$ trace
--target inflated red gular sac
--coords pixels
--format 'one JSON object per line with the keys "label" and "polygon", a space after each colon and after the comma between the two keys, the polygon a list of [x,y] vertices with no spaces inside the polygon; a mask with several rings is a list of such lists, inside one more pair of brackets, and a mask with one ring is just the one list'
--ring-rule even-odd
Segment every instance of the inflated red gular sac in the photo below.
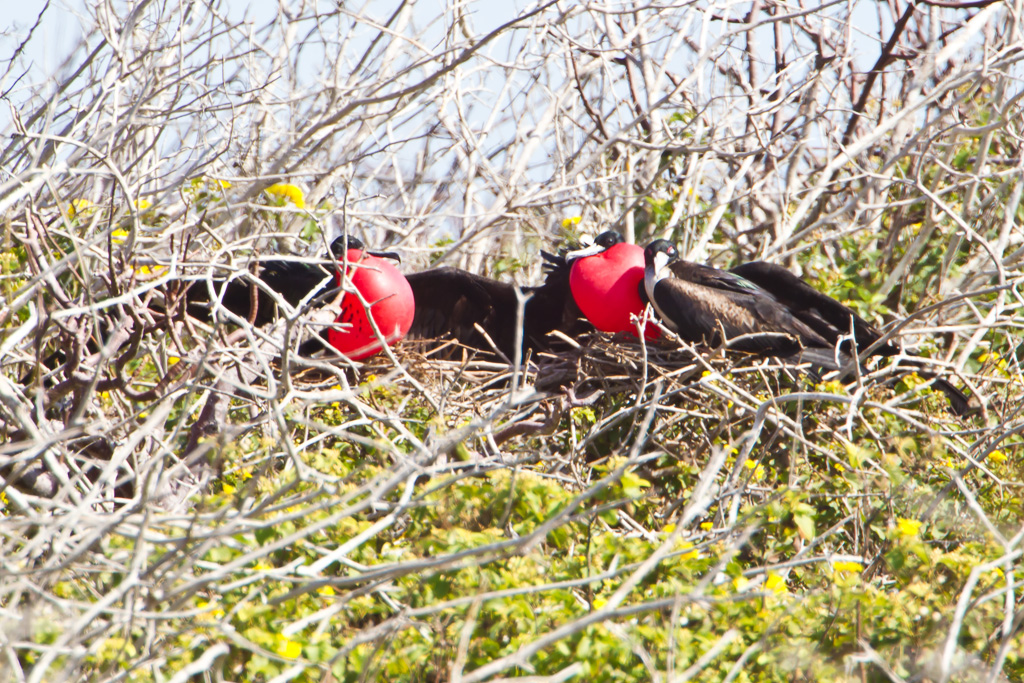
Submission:
{"label": "inflated red gular sac", "polygon": [[[574,300],[589,321],[599,330],[613,333],[626,332],[638,337],[637,325],[632,317],[641,318],[646,305],[638,293],[644,278],[644,250],[636,245],[626,243],[620,233],[608,231],[597,236],[592,246],[566,253],[564,258],[571,264],[570,287]],[[646,324],[645,337],[650,340],[658,338],[660,334],[655,324]]]}
{"label": "inflated red gular sac", "polygon": [[[328,334],[328,342],[340,352],[352,360],[365,359],[382,351],[382,345],[371,324],[371,317],[388,346],[405,337],[412,325],[415,313],[415,304],[412,289],[404,276],[387,258],[401,260],[397,254],[390,252],[367,252],[357,239],[341,237],[332,242],[332,252],[340,265],[347,263],[347,279],[358,293],[347,291],[341,300],[341,312]],[[340,270],[335,276],[336,286],[343,286]]]}

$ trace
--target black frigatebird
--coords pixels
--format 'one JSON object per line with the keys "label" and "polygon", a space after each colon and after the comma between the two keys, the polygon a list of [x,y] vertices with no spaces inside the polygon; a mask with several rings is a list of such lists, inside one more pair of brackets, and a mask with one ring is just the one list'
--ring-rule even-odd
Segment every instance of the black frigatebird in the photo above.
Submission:
{"label": "black frigatebird", "polygon": [[737,275],[708,266],[680,260],[676,247],[669,241],[660,239],[652,242],[645,248],[644,289],[648,299],[664,324],[686,341],[717,346],[724,343],[737,350],[768,355],[791,355],[805,348],[832,348],[827,339],[803,322],[773,296],[753,283]]}
{"label": "black frigatebird", "polygon": [[[336,321],[347,325],[329,328],[326,338],[333,346],[353,360],[365,358],[379,352],[381,348],[360,297],[364,299],[382,336],[389,344],[403,337],[408,331],[414,316],[413,296],[407,281],[395,267],[383,259],[401,260],[394,252],[367,251],[359,239],[348,236],[335,239],[331,246],[331,263],[349,263],[348,279],[359,294],[347,292],[341,300],[341,312]],[[341,285],[341,272],[334,267],[333,277],[321,264],[279,259],[259,261],[260,270],[255,274],[229,280],[213,280],[211,288],[200,283],[193,284],[186,292],[187,312],[200,320],[210,320],[210,301],[218,300],[226,309],[258,326],[272,322],[278,315],[278,305],[270,289],[294,307],[305,301],[317,301]]]}
{"label": "black frigatebird", "polygon": [[[772,298],[797,320],[833,347],[842,340],[841,351],[851,351],[848,336],[852,327],[855,346],[862,353],[881,337],[881,333],[847,306],[819,292],[801,279],[780,266],[760,261],[739,265],[727,271],[676,259],[669,262],[672,275],[696,286],[695,291],[709,294],[702,287],[733,293],[721,295],[736,300],[744,299],[750,304],[761,302],[766,309],[765,313],[791,334],[803,335],[805,342],[817,344],[819,340],[791,321],[771,303]],[[625,244],[620,233],[609,231],[598,236],[591,247],[570,252],[566,255],[574,261],[573,293],[583,310],[599,330],[616,332],[626,330],[635,332],[635,327],[629,322],[632,316],[640,316],[649,298],[643,285],[646,258],[641,247]],[[897,351],[894,345],[886,343],[873,350],[873,355],[893,355]],[[631,285],[613,293],[607,282]],[[635,262],[638,258],[641,265],[638,272]]]}
{"label": "black frigatebird", "polygon": [[[681,260],[674,245],[666,240],[656,240],[645,248],[644,292],[664,323],[686,341],[714,345],[726,343],[733,349],[772,356],[798,356],[805,350],[813,352],[804,357],[823,367],[836,369],[852,360],[849,336],[852,330],[853,346],[858,352],[865,351],[882,337],[882,333],[843,304],[821,293],[782,267],[762,262],[745,264],[728,271]],[[920,368],[922,375],[932,377],[934,386],[946,395],[955,414],[964,415],[971,409],[967,396],[946,380]],[[872,350],[873,355],[893,356],[898,351],[894,345],[885,343]],[[839,363],[829,362],[839,344]]]}

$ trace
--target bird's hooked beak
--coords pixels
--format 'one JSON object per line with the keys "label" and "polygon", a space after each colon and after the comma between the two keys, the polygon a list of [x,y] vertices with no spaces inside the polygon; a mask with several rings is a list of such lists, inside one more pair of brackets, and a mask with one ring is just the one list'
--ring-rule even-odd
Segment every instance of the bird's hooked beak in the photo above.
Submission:
{"label": "bird's hooked beak", "polygon": [[667,251],[660,249],[655,250],[648,248],[645,252],[645,282],[655,283],[665,277],[669,276],[670,272],[668,267],[677,256],[675,250]]}
{"label": "bird's hooked beak", "polygon": [[653,268],[655,273],[660,275],[667,266],[671,262],[672,258],[668,253],[660,251],[655,254],[653,260]]}
{"label": "bird's hooked beak", "polygon": [[569,262],[577,259],[591,256],[602,253],[606,250],[602,245],[594,244],[583,248],[571,251],[565,252],[565,260]]}
{"label": "bird's hooked beak", "polygon": [[401,256],[396,252],[392,252],[374,251],[364,250],[364,253],[380,258],[384,258],[391,259],[396,261],[400,264],[402,261]]}

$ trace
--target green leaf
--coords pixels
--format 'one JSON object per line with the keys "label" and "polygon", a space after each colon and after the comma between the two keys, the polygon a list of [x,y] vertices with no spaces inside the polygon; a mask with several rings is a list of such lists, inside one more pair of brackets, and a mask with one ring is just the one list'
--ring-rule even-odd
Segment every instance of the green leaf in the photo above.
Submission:
{"label": "green leaf", "polygon": [[801,537],[805,540],[811,540],[815,538],[815,510],[810,505],[800,503],[795,506],[793,512],[793,516],[794,522]]}

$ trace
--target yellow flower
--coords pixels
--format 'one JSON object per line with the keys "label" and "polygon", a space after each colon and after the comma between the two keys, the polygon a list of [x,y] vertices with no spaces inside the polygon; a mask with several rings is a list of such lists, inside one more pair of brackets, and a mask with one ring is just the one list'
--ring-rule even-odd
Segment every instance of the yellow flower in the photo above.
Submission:
{"label": "yellow flower", "polygon": [[335,595],[335,591],[334,591],[333,587],[328,585],[317,589],[317,594],[325,596],[331,596]]}
{"label": "yellow flower", "polygon": [[915,388],[924,384],[926,382],[917,372],[913,372],[903,378],[904,382],[908,388]]}
{"label": "yellow flower", "polygon": [[69,202],[68,210],[67,208],[69,217],[73,218],[80,215],[88,215],[96,210],[94,203],[87,199],[74,199]]}
{"label": "yellow flower", "polygon": [[987,455],[987,458],[995,462],[1000,463],[1007,461],[1007,456],[1000,450],[994,450]]}
{"label": "yellow flower", "polygon": [[899,518],[897,521],[897,530],[900,536],[906,538],[916,537],[919,533],[922,523],[921,521],[903,518]]}
{"label": "yellow flower", "polygon": [[764,466],[752,460],[748,460],[743,464],[748,470],[752,470],[752,479],[757,480],[763,479],[765,472]]}
{"label": "yellow flower", "polygon": [[144,210],[148,209],[152,207],[152,202],[146,199],[139,199],[134,202],[134,206],[140,210]]}
{"label": "yellow flower", "polygon": [[841,473],[846,471],[846,469],[843,465],[839,463],[835,463],[834,467],[835,467],[836,471]]}
{"label": "yellow flower", "polygon": [[781,575],[770,572],[764,584],[766,589],[777,595],[781,595],[787,593],[788,591],[785,579]]}
{"label": "yellow flower", "polygon": [[833,571],[837,573],[851,572],[860,572],[864,569],[861,563],[853,561],[837,561],[832,564]]}
{"label": "yellow flower", "polygon": [[126,230],[120,229],[115,229],[111,234],[111,242],[116,245],[122,244],[126,242],[129,234]]}
{"label": "yellow flower", "polygon": [[138,274],[144,276],[155,276],[166,269],[166,266],[154,265],[152,266],[144,265],[135,269]]}
{"label": "yellow flower", "polygon": [[581,216],[574,216],[563,219],[562,224],[561,222],[562,227],[567,229],[573,227],[577,225],[581,222]]}
{"label": "yellow flower", "polygon": [[199,619],[205,621],[213,621],[223,618],[225,614],[224,610],[219,607],[215,603],[208,601],[201,601],[197,604],[198,609],[202,610],[203,614],[199,615]]}
{"label": "yellow flower", "polygon": [[693,543],[687,541],[683,541],[680,545],[680,549],[688,551],[681,554],[679,559],[686,560],[690,560],[699,558],[699,553],[695,550],[690,550],[694,547]]}
{"label": "yellow flower", "polygon": [[265,190],[268,194],[275,198],[289,201],[299,209],[305,208],[305,203],[303,191],[295,185],[284,183],[278,183],[272,185]]}
{"label": "yellow flower", "polygon": [[200,176],[191,180],[190,183],[194,190],[202,190],[204,185],[212,189],[228,189],[232,187],[232,184],[228,181],[215,179],[204,176]]}
{"label": "yellow flower", "polygon": [[236,491],[236,487],[230,484],[224,483],[222,487],[224,493],[229,495],[232,494]]}
{"label": "yellow flower", "polygon": [[704,522],[699,525],[702,530],[709,531],[714,528],[713,527],[713,523],[711,522]]}
{"label": "yellow flower", "polygon": [[167,360],[167,362],[168,366],[172,366],[176,364],[182,360],[178,357],[174,356],[169,356]]}
{"label": "yellow flower", "polygon": [[746,577],[742,576],[737,576],[732,582],[734,589],[738,592],[743,590],[749,585],[750,581]]}

